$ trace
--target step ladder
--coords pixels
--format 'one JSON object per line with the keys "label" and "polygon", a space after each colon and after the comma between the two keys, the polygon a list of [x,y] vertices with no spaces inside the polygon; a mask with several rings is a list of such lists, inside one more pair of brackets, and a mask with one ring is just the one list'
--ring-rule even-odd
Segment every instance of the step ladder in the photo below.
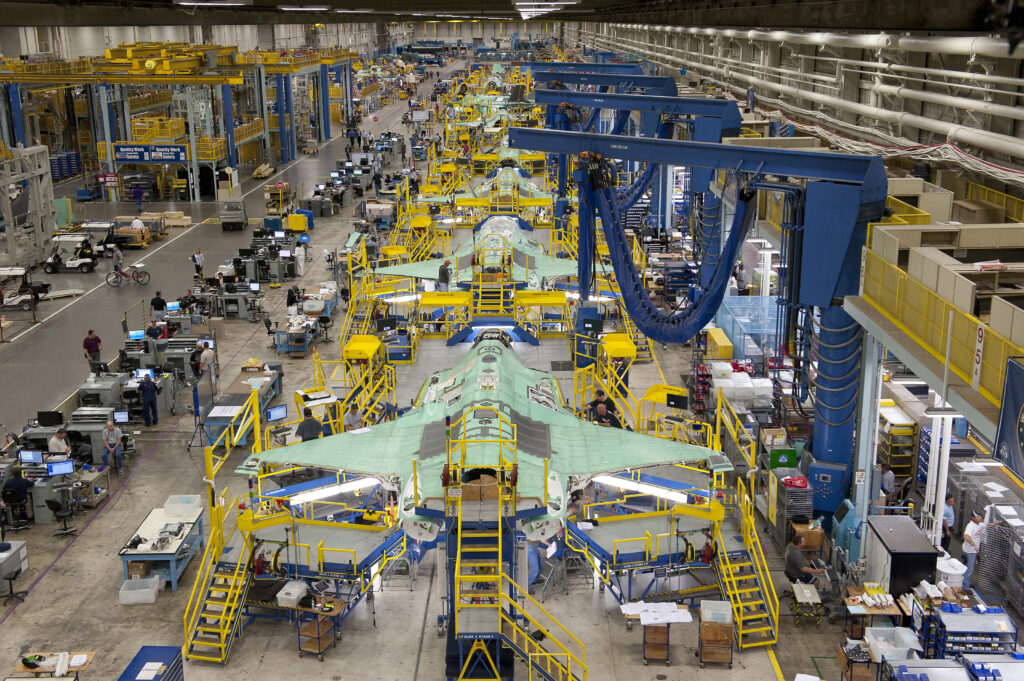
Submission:
{"label": "step ladder", "polygon": [[632,340],[636,349],[636,356],[633,362],[636,363],[654,362],[654,355],[651,343],[650,338],[639,329],[631,319],[620,297],[619,306],[619,317],[622,322],[624,331]]}
{"label": "step ladder", "polygon": [[221,563],[211,573],[194,619],[194,623],[188,632],[184,654],[187,659],[223,663],[227,661],[233,643],[241,633],[241,612],[252,581],[252,573],[245,560],[242,565]]}
{"label": "step ladder", "polygon": [[778,600],[759,547],[734,550],[727,550],[719,534],[716,562],[722,591],[731,604],[738,648],[745,648],[776,644],[778,635]]}
{"label": "step ladder", "polygon": [[513,299],[511,293],[513,289],[512,285],[501,283],[494,283],[474,282],[473,287],[473,316],[492,317],[508,316],[512,314]]}

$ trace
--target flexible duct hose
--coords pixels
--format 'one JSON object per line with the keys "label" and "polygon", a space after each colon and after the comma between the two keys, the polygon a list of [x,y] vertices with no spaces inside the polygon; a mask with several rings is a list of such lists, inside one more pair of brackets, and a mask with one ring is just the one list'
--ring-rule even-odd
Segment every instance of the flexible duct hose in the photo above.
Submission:
{"label": "flexible duct hose", "polygon": [[[756,212],[752,209],[753,191],[745,188],[740,191],[732,229],[708,287],[704,290],[694,305],[680,315],[667,315],[661,312],[651,300],[635,269],[629,245],[626,239],[613,193],[609,188],[595,189],[591,186],[589,190],[599,213],[616,277],[621,289],[623,301],[630,316],[643,333],[658,342],[687,342],[711,321],[721,304],[732,273],[731,263],[735,260]],[[581,238],[585,230],[581,228]]]}

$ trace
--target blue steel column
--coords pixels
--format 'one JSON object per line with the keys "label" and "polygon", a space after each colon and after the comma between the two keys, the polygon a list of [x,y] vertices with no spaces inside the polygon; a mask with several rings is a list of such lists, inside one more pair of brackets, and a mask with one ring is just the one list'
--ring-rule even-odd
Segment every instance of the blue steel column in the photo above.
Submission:
{"label": "blue steel column", "polygon": [[224,84],[222,89],[224,127],[227,140],[228,166],[234,168],[236,165],[236,155],[233,114],[233,108],[230,85]]}
{"label": "blue steel column", "polygon": [[591,284],[591,272],[596,228],[594,213],[594,207],[591,203],[591,197],[589,189],[589,174],[584,170],[578,170],[574,172],[578,195],[578,284],[581,304],[588,300]]}
{"label": "blue steel column", "polygon": [[19,85],[11,82],[8,86],[8,95],[10,104],[11,120],[15,146],[16,144],[25,145],[25,140],[21,102]]}
{"label": "blue steel column", "polygon": [[276,74],[276,108],[278,116],[279,126],[279,141],[280,159],[281,163],[285,163],[289,162],[287,136],[285,121],[286,112],[285,101],[285,83],[283,74]]}
{"label": "blue steel column", "polygon": [[328,68],[326,64],[321,64],[320,69],[321,118],[322,140],[326,142],[331,139],[330,118],[330,101],[329,97],[330,91],[330,85],[328,77]]}
{"label": "blue steel column", "polygon": [[292,77],[289,73],[284,76],[286,105],[288,116],[288,133],[287,142],[289,146],[289,158],[292,159],[296,158],[297,154],[295,139],[295,117],[293,113],[293,104]]}
{"label": "blue steel column", "polygon": [[343,127],[347,126],[347,120],[349,103],[348,102],[350,98],[348,92],[347,86],[345,85],[346,81],[343,77],[343,71],[341,65],[333,67],[335,75],[335,81],[338,86],[342,88],[344,94],[342,103],[343,119],[341,123]]}
{"label": "blue steel column", "polygon": [[355,113],[353,99],[354,92],[353,81],[353,73],[350,59],[345,62],[346,84],[346,97],[345,101],[346,107],[346,115],[352,115]]}
{"label": "blue steel column", "polygon": [[816,461],[845,466],[844,479],[838,489],[847,490],[853,461],[851,445],[856,424],[855,415],[857,404],[861,350],[857,343],[860,333],[860,326],[839,306],[821,307],[821,326],[818,338],[818,359],[815,398],[815,426],[812,443],[812,451]]}

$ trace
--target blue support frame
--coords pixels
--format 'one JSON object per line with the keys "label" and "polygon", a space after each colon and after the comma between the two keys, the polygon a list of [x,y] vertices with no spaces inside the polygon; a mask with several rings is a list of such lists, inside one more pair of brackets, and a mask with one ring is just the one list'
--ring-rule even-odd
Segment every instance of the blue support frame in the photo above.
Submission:
{"label": "blue support frame", "polygon": [[280,162],[283,164],[289,162],[288,150],[289,148],[286,127],[286,107],[285,82],[283,74],[277,74],[275,80],[276,108],[278,116]]}
{"label": "blue support frame", "polygon": [[526,62],[525,68],[536,74],[542,71],[556,71],[578,73],[611,73],[629,75],[644,75],[641,66],[637,64],[611,63],[552,62]]}
{"label": "blue support frame", "polygon": [[556,81],[566,85],[588,85],[614,87],[621,91],[632,88],[642,88],[654,94],[660,94],[666,96],[676,95],[678,91],[674,80],[668,77],[620,74],[594,73],[581,73],[562,71],[540,71],[532,75],[538,85],[542,83],[546,84]]}
{"label": "blue support frame", "polygon": [[319,73],[320,85],[321,115],[321,124],[322,138],[324,142],[329,141],[331,137],[330,116],[330,85],[328,75],[328,68],[326,64],[321,64]]}
{"label": "blue support frame", "polygon": [[228,166],[232,168],[236,167],[236,154],[233,113],[233,105],[230,85],[224,84],[222,88],[223,111],[225,132],[227,141]]}
{"label": "blue support frame", "polygon": [[286,106],[288,115],[288,130],[287,141],[289,149],[289,158],[294,160],[297,156],[297,151],[295,135],[295,119],[293,109],[293,99],[292,76],[289,74],[284,74]]}
{"label": "blue support frame", "polygon": [[10,83],[7,87],[10,106],[12,131],[14,138],[14,145],[18,144],[25,145],[25,138],[19,85],[15,83]]}

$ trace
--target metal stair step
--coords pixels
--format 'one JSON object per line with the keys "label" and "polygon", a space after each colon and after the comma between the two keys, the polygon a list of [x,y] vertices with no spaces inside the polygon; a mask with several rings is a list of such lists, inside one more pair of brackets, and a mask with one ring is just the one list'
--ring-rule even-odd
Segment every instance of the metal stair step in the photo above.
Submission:
{"label": "metal stair step", "polygon": [[[204,625],[199,625],[195,627],[195,632],[203,632],[216,634],[221,635],[222,631],[220,627],[216,627]],[[217,640],[220,640],[219,635]]]}
{"label": "metal stair step", "polygon": [[209,619],[223,619],[234,614],[226,610],[210,610],[204,609],[200,614],[200,618]]}

